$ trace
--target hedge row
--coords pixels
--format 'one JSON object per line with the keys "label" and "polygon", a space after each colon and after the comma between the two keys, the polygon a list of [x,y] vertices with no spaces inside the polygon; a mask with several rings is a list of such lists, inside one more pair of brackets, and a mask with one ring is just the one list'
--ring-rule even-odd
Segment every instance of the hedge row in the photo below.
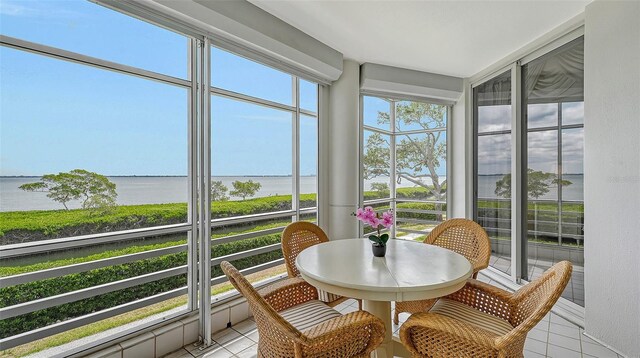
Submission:
{"label": "hedge row", "polygon": [[[184,252],[125,264],[107,267],[80,273],[33,282],[0,289],[0,307],[5,307],[95,286],[115,281],[176,267],[187,263],[187,256]],[[187,282],[187,275],[179,275],[137,286],[45,309],[0,321],[0,339],[49,325],[56,322],[84,315],[185,286]],[[213,246],[212,257],[218,257],[280,242],[279,233]],[[280,250],[234,261],[235,265],[241,269],[250,267],[281,258],[282,254]],[[212,268],[212,278],[223,274],[217,266]]]}
{"label": "hedge row", "polygon": [[[71,236],[184,222],[187,214],[187,207],[185,203],[167,204],[120,206],[112,213],[95,217],[83,210],[71,210],[12,212],[0,213],[0,236],[4,244],[49,239],[64,236]],[[183,252],[89,271],[0,289],[0,307],[5,307],[78,290],[176,267],[187,263],[187,255]],[[187,282],[187,275],[180,275],[94,297],[45,309],[0,321],[0,338],[6,337],[46,326],[56,322],[84,315],[185,286]],[[291,209],[291,196],[275,196],[241,201],[216,202],[212,204],[212,217],[229,217]],[[212,257],[218,257],[276,243],[281,239],[279,233],[260,237],[213,246]],[[241,269],[250,267],[281,258],[283,253],[279,250],[238,260],[233,263]],[[423,198],[427,191],[422,188],[403,188],[398,191],[399,197]],[[315,194],[301,195],[301,206],[306,207],[315,206]],[[402,207],[434,208],[432,204],[421,204],[405,203]],[[222,275],[221,269],[217,266],[212,268],[212,278]],[[365,193],[369,198],[376,193]]]}
{"label": "hedge row", "polygon": [[[84,209],[37,211],[0,212],[0,239],[4,245],[50,239],[141,228],[187,222],[187,203],[176,203],[174,204],[158,204],[117,206],[113,212],[101,215],[96,215]],[[213,218],[220,218],[286,210],[291,210],[291,195],[287,196],[275,196],[235,201],[213,202],[211,210]],[[302,207],[315,207],[316,194],[302,194],[300,200]]]}

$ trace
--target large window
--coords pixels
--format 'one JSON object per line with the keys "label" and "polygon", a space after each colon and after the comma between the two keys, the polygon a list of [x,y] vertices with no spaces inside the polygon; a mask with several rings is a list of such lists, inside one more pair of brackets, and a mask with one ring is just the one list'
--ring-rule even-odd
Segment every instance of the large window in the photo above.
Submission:
{"label": "large window", "polygon": [[[516,278],[533,281],[556,262],[569,259],[574,265],[572,279],[561,296],[584,307],[584,283],[583,229],[584,221],[583,182],[583,154],[584,80],[583,39],[579,38],[555,50],[508,71],[474,87],[475,161],[476,185],[475,206],[475,218],[489,233],[492,243],[491,266]],[[517,84],[521,94],[521,107],[512,112],[512,104],[515,94],[511,87],[513,71],[520,71]],[[521,136],[511,128],[515,113],[521,113]],[[513,147],[522,149],[517,161],[512,161]],[[517,219],[522,223],[521,231],[511,232]],[[521,190],[514,189],[511,183],[517,183]],[[512,203],[519,203],[517,210],[513,210]],[[518,252],[513,252],[512,247],[518,247]]]}
{"label": "large window", "polygon": [[250,281],[254,282],[285,274],[280,245],[280,232],[293,220],[316,220],[317,168],[317,85],[218,48],[211,47],[211,117],[212,269],[213,294],[233,289],[227,282],[218,265],[222,259],[229,260],[240,269],[252,274]]}
{"label": "large window", "polygon": [[[449,106],[423,102],[389,99],[367,96],[362,96],[362,121],[363,125],[362,140],[362,195],[364,205],[372,206],[378,210],[393,209],[396,213],[396,222],[391,233],[392,237],[413,240],[423,240],[425,236],[433,227],[446,218],[447,143],[446,138]],[[372,229],[366,226],[363,233],[367,233]]]}
{"label": "large window", "polygon": [[[235,263],[254,283],[283,275],[279,232],[293,220],[317,221],[318,85],[218,48],[203,50],[208,39],[190,37],[86,1],[1,2],[0,80],[0,266],[0,355],[23,356],[98,333],[122,335],[123,325],[152,324],[204,310],[200,304],[208,304],[208,282],[201,282],[197,247],[211,247],[211,296],[233,292],[218,266],[223,259]],[[201,316],[201,327],[210,327],[210,317]],[[207,184],[210,203],[206,198],[200,187]],[[197,219],[205,210],[211,221]],[[210,239],[199,228],[211,229]],[[212,169],[210,178],[203,174],[206,167]],[[210,68],[202,71],[210,55]],[[199,105],[210,101],[208,111]],[[211,155],[205,165],[205,150]],[[208,92],[199,89],[210,83]]]}
{"label": "large window", "polygon": [[[0,338],[3,348],[16,346],[5,353],[18,356],[38,351],[162,312],[168,316],[186,313],[196,308],[189,302],[187,293],[195,294],[188,273],[190,244],[193,240],[189,203],[189,100],[192,77],[188,74],[189,38],[88,2],[49,1],[3,3],[13,11],[1,11],[2,35],[6,36],[0,48],[1,66],[0,143],[0,249],[2,254],[0,299]],[[152,310],[139,310],[145,306],[153,306]]]}

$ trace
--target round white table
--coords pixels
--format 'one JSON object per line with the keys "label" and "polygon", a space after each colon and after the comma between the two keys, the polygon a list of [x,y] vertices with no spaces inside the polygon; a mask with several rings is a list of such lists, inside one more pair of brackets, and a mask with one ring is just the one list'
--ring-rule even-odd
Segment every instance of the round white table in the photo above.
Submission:
{"label": "round white table", "polygon": [[394,357],[393,329],[391,323],[391,301],[404,301],[426,299],[440,297],[453,293],[462,288],[472,273],[472,267],[469,261],[461,255],[443,248],[414,241],[397,240],[389,240],[385,257],[373,257],[370,240],[366,239],[349,239],[332,241],[312,246],[302,251],[295,261],[302,277],[312,285],[328,292],[348,297],[363,299],[364,309],[382,319],[386,328],[385,340],[376,351],[377,357]]}

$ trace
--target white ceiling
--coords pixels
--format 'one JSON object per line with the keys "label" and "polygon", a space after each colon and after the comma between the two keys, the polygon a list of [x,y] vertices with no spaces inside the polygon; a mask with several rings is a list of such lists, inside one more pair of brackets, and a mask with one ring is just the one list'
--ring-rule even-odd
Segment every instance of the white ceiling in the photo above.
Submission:
{"label": "white ceiling", "polygon": [[248,0],[254,4],[339,51],[346,57],[363,63],[370,62],[461,77],[471,76],[583,11],[589,0],[561,1],[388,1],[344,1]]}

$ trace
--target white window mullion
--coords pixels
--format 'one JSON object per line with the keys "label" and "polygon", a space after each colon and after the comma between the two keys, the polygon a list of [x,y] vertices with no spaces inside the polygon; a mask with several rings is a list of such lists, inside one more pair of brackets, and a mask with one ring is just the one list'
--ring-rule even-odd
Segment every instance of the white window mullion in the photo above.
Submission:
{"label": "white window mullion", "polygon": [[523,176],[526,170],[526,163],[522,162],[523,149],[522,145],[523,131],[523,125],[521,115],[521,71],[519,63],[514,63],[511,68],[511,125],[512,129],[511,134],[511,213],[512,220],[511,235],[511,276],[514,281],[519,282],[521,277],[522,260],[527,260],[522,257],[523,249],[522,245],[523,241],[522,234],[524,229],[523,204],[526,204],[526,199],[523,195]]}
{"label": "white window mullion", "polygon": [[300,220],[300,179],[299,177],[300,165],[300,103],[299,78],[292,75],[292,86],[293,100],[295,108],[294,117],[292,123],[292,208],[295,212],[295,215],[293,219],[294,222]]}
{"label": "white window mullion", "polygon": [[211,328],[211,229],[211,198],[210,194],[211,176],[211,139],[210,110],[210,96],[209,92],[210,84],[210,45],[209,40],[205,38],[201,54],[199,95],[200,103],[200,169],[199,184],[200,188],[199,213],[200,228],[199,233],[199,284],[200,292],[199,311],[200,333],[202,341],[204,347],[212,345]]}
{"label": "white window mullion", "polygon": [[189,311],[197,310],[198,305],[198,270],[197,268],[198,256],[197,234],[198,230],[198,197],[197,193],[198,183],[197,168],[198,170],[198,160],[197,131],[199,118],[198,113],[198,68],[200,52],[198,46],[202,46],[202,41],[190,39],[189,61],[190,67],[189,77],[192,83],[189,96],[190,105],[189,109],[188,138],[188,191],[189,195],[188,200],[188,221],[192,229],[188,234],[188,307]]}
{"label": "white window mullion", "polygon": [[396,140],[395,125],[396,121],[395,100],[389,101],[390,105],[389,111],[390,115],[390,129],[392,133],[390,136],[390,201],[390,207],[394,214],[394,222],[391,228],[390,237],[395,238],[397,230],[397,224],[396,185],[397,166],[396,163]]}

